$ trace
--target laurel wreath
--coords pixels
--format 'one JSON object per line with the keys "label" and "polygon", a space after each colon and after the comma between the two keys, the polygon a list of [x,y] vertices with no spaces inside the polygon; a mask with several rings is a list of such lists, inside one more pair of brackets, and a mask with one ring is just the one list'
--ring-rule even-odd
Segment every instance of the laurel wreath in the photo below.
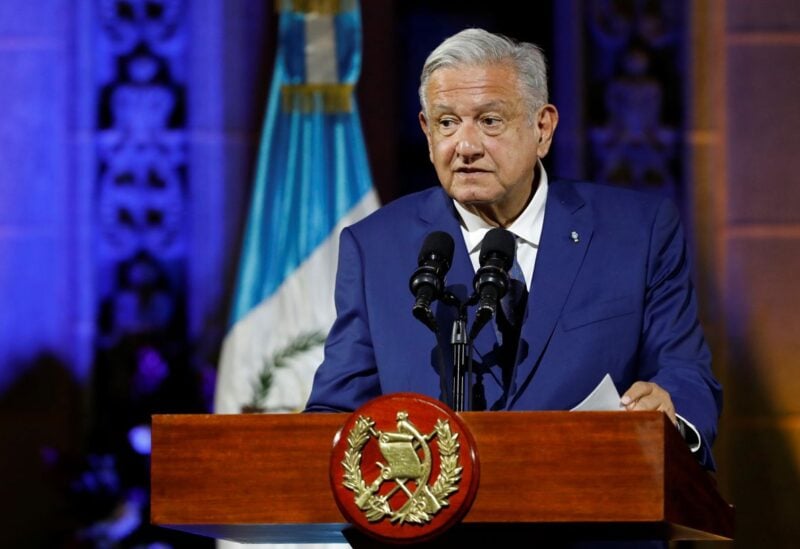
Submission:
{"label": "laurel wreath", "polygon": [[285,367],[289,364],[289,360],[295,356],[308,351],[323,344],[326,338],[326,333],[319,331],[304,332],[294,338],[285,346],[279,349],[266,359],[261,369],[252,383],[252,395],[249,401],[242,408],[243,413],[265,412],[263,405],[271,388],[274,378],[274,371]]}
{"label": "laurel wreath", "polygon": [[463,468],[458,465],[458,453],[460,445],[457,440],[458,434],[452,433],[449,424],[439,418],[435,426],[439,445],[440,455],[440,474],[431,489],[432,494],[444,505],[448,504],[446,498],[457,490],[457,485],[460,480]]}
{"label": "laurel wreath", "polygon": [[[418,523],[429,522],[433,513],[426,512],[423,501],[419,500],[412,505],[408,505],[405,511],[393,512],[385,497],[376,494],[365,482],[361,473],[361,451],[373,432],[374,422],[371,418],[359,416],[353,428],[348,435],[348,448],[341,463],[345,472],[342,486],[354,492],[356,505],[364,512],[368,521],[375,522],[388,515],[391,521]],[[458,454],[460,446],[457,433],[452,433],[449,423],[439,418],[434,428],[438,442],[440,455],[440,471],[436,481],[430,488],[430,494],[441,507],[449,506],[448,497],[457,490],[463,468],[458,465]]]}

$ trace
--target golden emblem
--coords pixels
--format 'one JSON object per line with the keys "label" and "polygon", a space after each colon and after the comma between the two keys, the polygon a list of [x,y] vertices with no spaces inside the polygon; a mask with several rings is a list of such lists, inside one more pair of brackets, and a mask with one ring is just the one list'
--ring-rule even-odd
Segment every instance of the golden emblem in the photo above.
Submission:
{"label": "golden emblem", "polygon": [[[375,429],[373,420],[369,417],[359,416],[347,437],[348,445],[341,463],[344,469],[343,486],[354,492],[356,506],[363,511],[369,522],[376,522],[388,516],[391,522],[401,524],[405,522],[418,524],[427,523],[442,507],[447,506],[449,496],[457,491],[462,469],[459,463],[459,450],[458,433],[453,433],[448,422],[438,418],[432,433],[424,435],[410,422],[406,411],[398,411],[397,416],[397,432],[383,432]],[[386,462],[376,462],[380,472],[369,485],[363,477],[361,468],[362,450],[373,436],[377,439],[379,450]],[[430,484],[433,461],[432,449],[429,444],[435,437],[439,454],[439,474],[434,482]],[[397,510],[392,510],[389,500],[401,489],[408,498]],[[395,485],[381,493],[381,486],[388,481],[393,481]]]}

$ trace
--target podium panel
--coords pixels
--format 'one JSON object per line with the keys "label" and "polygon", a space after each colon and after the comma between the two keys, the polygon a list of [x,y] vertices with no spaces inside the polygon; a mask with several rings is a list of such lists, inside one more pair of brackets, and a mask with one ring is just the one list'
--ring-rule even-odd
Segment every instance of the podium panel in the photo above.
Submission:
{"label": "podium panel", "polygon": [[[713,477],[699,466],[675,428],[661,412],[465,412],[459,414],[475,439],[481,470],[476,499],[461,523],[444,535],[473,542],[483,536],[496,542],[501,535],[522,535],[529,539],[608,539],[727,540],[733,537],[734,509],[719,495]],[[152,419],[151,523],[218,539],[244,542],[311,543],[349,541],[367,546],[369,541],[349,527],[334,501],[329,480],[330,456],[336,434],[350,414],[222,414],[154,415]]]}

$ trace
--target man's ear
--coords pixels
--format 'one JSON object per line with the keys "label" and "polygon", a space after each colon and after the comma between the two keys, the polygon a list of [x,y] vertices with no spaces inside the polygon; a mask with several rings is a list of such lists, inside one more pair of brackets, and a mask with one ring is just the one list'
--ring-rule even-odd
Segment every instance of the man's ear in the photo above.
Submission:
{"label": "man's ear", "polygon": [[420,124],[422,130],[426,137],[429,153],[429,158],[432,163],[433,161],[433,154],[431,138],[431,134],[426,117],[421,110],[418,117]]}
{"label": "man's ear", "polygon": [[549,151],[558,121],[558,112],[555,106],[551,104],[547,104],[539,109],[536,122],[539,133],[539,141],[537,147],[537,153],[540,159],[545,157]]}

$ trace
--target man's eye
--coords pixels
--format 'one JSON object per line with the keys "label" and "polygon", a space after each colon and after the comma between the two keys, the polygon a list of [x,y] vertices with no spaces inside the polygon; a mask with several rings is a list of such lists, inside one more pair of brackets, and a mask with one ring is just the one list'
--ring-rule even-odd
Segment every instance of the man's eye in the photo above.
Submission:
{"label": "man's eye", "polygon": [[444,119],[439,119],[437,123],[439,132],[444,135],[448,136],[453,134],[457,130],[458,124],[457,120],[452,118],[442,118]]}
{"label": "man's eye", "polygon": [[498,135],[504,131],[505,125],[504,120],[498,117],[487,116],[481,119],[481,126],[483,129],[483,131],[489,135]]}

